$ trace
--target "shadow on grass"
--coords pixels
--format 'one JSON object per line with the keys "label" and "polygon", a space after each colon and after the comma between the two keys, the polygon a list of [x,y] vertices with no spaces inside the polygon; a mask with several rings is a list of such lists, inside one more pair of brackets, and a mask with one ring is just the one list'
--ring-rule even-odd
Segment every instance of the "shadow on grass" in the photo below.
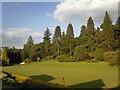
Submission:
{"label": "shadow on grass", "polygon": [[101,88],[106,85],[104,83],[102,80],[103,79],[99,79],[97,80],[90,81],[88,82],[80,83],[72,85],[68,86],[70,87],[75,88]]}
{"label": "shadow on grass", "polygon": [[41,75],[30,76],[32,79],[37,80],[41,80],[47,82],[51,81],[52,80],[57,79],[52,76],[45,74],[43,74]]}

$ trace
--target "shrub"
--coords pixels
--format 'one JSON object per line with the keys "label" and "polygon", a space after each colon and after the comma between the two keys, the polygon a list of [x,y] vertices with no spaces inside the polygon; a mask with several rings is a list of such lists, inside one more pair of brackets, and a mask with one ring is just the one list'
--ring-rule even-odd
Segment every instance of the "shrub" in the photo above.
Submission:
{"label": "shrub", "polygon": [[113,66],[116,65],[120,65],[119,55],[118,55],[120,51],[119,50],[117,51],[109,51],[104,53],[104,61],[110,62],[109,63],[109,65]]}
{"label": "shrub", "polygon": [[74,55],[72,56],[74,56],[74,60],[77,61],[82,61],[87,59],[88,60],[92,59],[92,58],[86,51],[86,49],[84,45],[79,45],[81,46],[77,46],[75,49]]}
{"label": "shrub", "polygon": [[56,61],[57,60],[61,62],[73,62],[74,61],[72,56],[64,55],[65,54],[61,55],[60,55],[56,57]]}
{"label": "shrub", "polygon": [[25,63],[29,63],[33,61],[31,60],[27,58],[27,59],[24,60]]}
{"label": "shrub", "polygon": [[36,62],[37,61],[37,57],[41,58],[40,59],[44,56],[42,54],[37,52],[38,53],[34,53],[31,58],[32,60],[32,61]]}
{"label": "shrub", "polygon": [[97,48],[93,54],[94,58],[95,59],[101,61],[103,61],[103,55],[104,51],[100,48]]}
{"label": "shrub", "polygon": [[41,61],[40,57],[37,57],[37,62],[40,62]]}
{"label": "shrub", "polygon": [[47,55],[46,60],[53,60],[53,56],[48,56]]}

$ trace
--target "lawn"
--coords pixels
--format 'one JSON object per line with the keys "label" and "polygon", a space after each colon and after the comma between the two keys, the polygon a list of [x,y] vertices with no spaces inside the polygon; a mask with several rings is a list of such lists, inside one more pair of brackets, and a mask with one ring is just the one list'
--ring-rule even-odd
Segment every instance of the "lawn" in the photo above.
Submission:
{"label": "lawn", "polygon": [[68,86],[75,87],[83,87],[81,88],[88,87],[93,87],[100,88],[98,87],[108,88],[117,87],[118,85],[118,67],[116,66],[112,67],[107,64],[109,63],[103,62],[88,63],[86,62],[52,62],[34,62],[36,63],[32,63],[23,65],[19,65],[3,67],[3,70],[6,71],[20,75],[24,76],[28,76],[34,79],[41,80],[48,82],[56,83]]}

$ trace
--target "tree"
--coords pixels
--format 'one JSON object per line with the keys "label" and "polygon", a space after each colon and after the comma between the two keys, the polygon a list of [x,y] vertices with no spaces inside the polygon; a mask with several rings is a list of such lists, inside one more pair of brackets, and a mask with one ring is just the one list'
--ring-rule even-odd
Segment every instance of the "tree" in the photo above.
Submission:
{"label": "tree", "polygon": [[53,43],[54,51],[55,53],[60,51],[60,42],[61,34],[61,30],[60,26],[58,26],[55,28],[55,32],[53,38]]}
{"label": "tree", "polygon": [[104,51],[103,52],[102,48],[99,48],[97,47],[94,53],[94,59],[101,61],[103,61],[103,57]]}
{"label": "tree", "polygon": [[87,33],[88,35],[87,40],[88,38],[87,42],[88,52],[92,52],[94,49],[94,43],[95,39],[94,41],[95,35],[95,33],[94,22],[92,18],[93,17],[89,17],[88,21],[87,22],[87,28],[88,32]]}
{"label": "tree", "polygon": [[65,42],[67,42],[65,33],[63,31],[60,39],[61,46],[60,44],[60,54],[68,54],[69,52],[68,44]]}
{"label": "tree", "polygon": [[105,41],[104,39],[104,45],[105,51],[113,50],[113,48],[114,36],[112,26],[112,22],[110,17],[107,11],[106,10],[105,16],[103,22],[103,31],[105,35],[104,34],[105,38],[104,37]]}
{"label": "tree", "polygon": [[73,54],[72,50],[73,50],[75,40],[74,39],[74,35],[72,23],[71,25],[70,22],[67,28],[66,37],[66,42],[68,46],[70,53],[71,56]]}
{"label": "tree", "polygon": [[32,38],[32,36],[29,36],[27,43],[28,44],[34,44],[34,42]]}
{"label": "tree", "polygon": [[94,29],[94,22],[92,18],[93,17],[89,17],[89,18],[87,22],[87,28],[90,34],[93,33]]}
{"label": "tree", "polygon": [[6,48],[2,48],[2,56],[1,54],[2,60],[2,64],[5,65],[9,65],[9,59],[7,55],[7,51]]}
{"label": "tree", "polygon": [[79,45],[82,44],[80,45],[85,45],[87,42],[89,38],[88,35],[88,31],[86,26],[84,25],[82,25],[81,28],[81,32],[79,37],[78,38],[78,42],[77,40],[78,44]]}
{"label": "tree", "polygon": [[76,46],[75,49],[74,53],[73,57],[74,55],[74,60],[77,61],[82,61],[87,59],[87,60],[92,58],[88,55],[88,54],[86,50],[86,47],[83,45],[79,45],[81,46]]}
{"label": "tree", "polygon": [[47,29],[44,33],[44,37],[43,38],[44,42],[44,46],[46,55],[49,55],[50,51],[50,46],[51,42],[50,41],[51,37],[50,39],[51,34],[48,28]]}
{"label": "tree", "polygon": [[49,30],[49,28],[47,28],[47,29],[44,33],[44,37],[43,38],[44,42],[50,40],[51,39],[50,36],[52,35]]}
{"label": "tree", "polygon": [[29,57],[29,56],[26,50],[22,49],[21,52],[21,60],[23,61]]}
{"label": "tree", "polygon": [[34,40],[33,42],[32,36],[29,36],[27,43],[27,44],[24,45],[24,50],[28,52],[26,53],[29,53],[29,49],[33,46],[31,45],[34,45]]}

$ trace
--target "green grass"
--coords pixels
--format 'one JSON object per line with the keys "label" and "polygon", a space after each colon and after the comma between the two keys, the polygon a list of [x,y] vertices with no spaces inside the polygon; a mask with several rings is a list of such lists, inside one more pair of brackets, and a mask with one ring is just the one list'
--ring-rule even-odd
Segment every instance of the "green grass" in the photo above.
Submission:
{"label": "green grass", "polygon": [[[60,62],[34,62],[36,63],[32,63],[23,65],[17,65],[13,66],[3,67],[3,70],[8,72],[13,73],[20,75],[32,77],[34,77],[33,79],[38,78],[36,79],[40,78],[38,76],[45,75],[49,75],[55,79],[50,79],[52,80],[48,82],[56,83],[68,86],[75,86],[79,87],[79,85],[85,86],[86,84],[88,88],[90,84],[91,86],[89,87],[94,87],[96,85],[98,87],[97,85],[103,85],[99,87],[101,87],[110,88],[118,86],[118,67],[116,66],[112,67],[107,64],[109,63],[103,62],[90,63],[84,62]],[[64,81],[63,79],[64,76]],[[35,77],[36,75],[37,77]]]}

